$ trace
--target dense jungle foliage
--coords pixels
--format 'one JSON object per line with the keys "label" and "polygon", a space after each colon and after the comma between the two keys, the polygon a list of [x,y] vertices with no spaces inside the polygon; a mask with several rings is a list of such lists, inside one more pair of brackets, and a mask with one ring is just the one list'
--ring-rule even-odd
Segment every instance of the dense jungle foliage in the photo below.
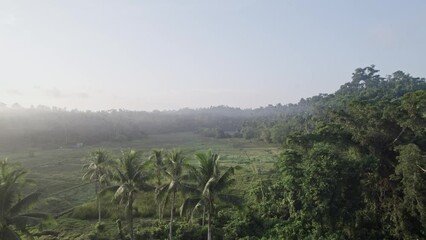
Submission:
{"label": "dense jungle foliage", "polygon": [[[98,222],[94,231],[87,235],[88,239],[298,239],[426,239],[426,82],[424,78],[416,78],[400,71],[386,77],[380,76],[374,66],[354,70],[352,81],[343,85],[333,94],[323,94],[302,100],[297,104],[269,106],[261,109],[245,110],[223,107],[205,109],[147,113],[124,111],[88,112],[30,109],[6,109],[12,114],[1,118],[0,127],[6,134],[1,136],[1,142],[28,140],[27,145],[43,142],[60,144],[83,142],[89,144],[100,141],[139,138],[156,131],[194,131],[205,136],[221,138],[243,138],[280,144],[282,149],[274,164],[274,169],[267,172],[252,171],[253,178],[239,178],[236,174],[242,166],[224,166],[218,154],[206,150],[189,157],[179,150],[153,150],[149,158],[143,157],[138,151],[126,150],[115,161],[106,149],[92,152],[84,169],[84,179],[95,183],[97,200],[91,208]],[[9,196],[8,187],[15,183],[7,179],[10,174],[1,171],[0,205],[7,206],[0,216],[0,234],[40,234],[39,230],[30,227],[46,216],[40,213],[34,220],[16,225],[13,221],[18,213],[13,206],[26,198],[16,197],[4,202]],[[132,205],[142,198],[156,213],[148,224]],[[240,189],[242,181],[250,181],[249,189]],[[47,233],[39,239],[59,239]],[[28,126],[15,133],[14,129],[24,125]],[[14,181],[21,179],[26,173],[22,172]],[[21,184],[13,188],[14,192],[22,188]],[[35,120],[34,124],[24,124]]]}

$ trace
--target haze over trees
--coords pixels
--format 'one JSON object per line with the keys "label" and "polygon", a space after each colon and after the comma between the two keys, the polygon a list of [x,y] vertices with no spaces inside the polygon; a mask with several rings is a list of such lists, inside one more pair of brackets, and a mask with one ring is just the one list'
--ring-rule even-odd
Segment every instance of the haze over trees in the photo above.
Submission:
{"label": "haze over trees", "polygon": [[[78,143],[90,144],[119,141],[123,147],[135,140],[162,133],[193,132],[205,137],[225,140],[230,144],[243,139],[257,143],[281,147],[272,167],[266,171],[249,170],[255,161],[241,154],[237,162],[230,162],[220,158],[218,152],[204,150],[191,154],[177,150],[155,150],[145,155],[135,150],[123,150],[114,164],[103,164],[115,158],[100,151],[92,153],[89,164],[82,174],[95,183],[96,198],[83,207],[94,210],[94,220],[101,222],[96,229],[83,237],[94,239],[283,239],[426,239],[426,114],[426,80],[398,71],[388,76],[381,76],[374,66],[356,69],[350,82],[343,85],[334,94],[322,94],[301,100],[298,104],[278,105],[249,110],[224,107],[149,113],[126,111],[84,112],[47,109],[17,109],[3,108],[0,120],[0,142],[4,148],[39,147],[50,149],[77,147]],[[9,234],[12,220],[1,226],[0,234]],[[14,181],[5,180],[9,174],[1,173],[1,189]],[[7,211],[0,217],[13,219],[15,211]],[[78,221],[84,221],[75,208],[72,217]],[[43,234],[31,225],[32,221],[25,225],[33,232]],[[143,216],[144,207],[153,209],[148,217]],[[0,193],[1,198],[12,196],[6,190]],[[100,218],[101,208],[108,212]],[[23,174],[18,174],[17,180],[23,181]],[[63,224],[72,220],[65,218]],[[12,198],[16,202],[22,198]]]}

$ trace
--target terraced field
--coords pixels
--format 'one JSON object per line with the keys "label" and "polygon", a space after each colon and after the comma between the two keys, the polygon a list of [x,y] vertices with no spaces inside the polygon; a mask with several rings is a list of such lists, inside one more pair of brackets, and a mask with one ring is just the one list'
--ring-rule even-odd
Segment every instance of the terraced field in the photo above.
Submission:
{"label": "terraced field", "polygon": [[[122,149],[130,148],[142,151],[146,159],[153,148],[161,148],[165,149],[178,148],[182,149],[188,158],[189,163],[194,163],[193,156],[196,151],[205,151],[209,149],[219,153],[223,164],[230,166],[242,166],[236,173],[238,183],[237,188],[243,190],[253,176],[253,167],[262,172],[267,172],[272,166],[275,154],[280,150],[278,146],[259,142],[233,138],[229,139],[218,139],[202,137],[189,132],[168,134],[152,135],[140,140],[125,142],[108,142],[92,146],[86,146],[79,148],[66,148],[48,149],[26,148],[0,149],[0,159],[8,158],[9,162],[18,162],[31,172],[26,176],[35,181],[35,186],[44,191],[45,199],[44,203],[37,207],[54,215],[88,202],[95,198],[93,186],[82,181],[82,167],[89,152],[99,148],[104,148],[111,152],[114,158],[118,157]],[[151,194],[147,194],[143,200],[139,202],[151,201]]]}

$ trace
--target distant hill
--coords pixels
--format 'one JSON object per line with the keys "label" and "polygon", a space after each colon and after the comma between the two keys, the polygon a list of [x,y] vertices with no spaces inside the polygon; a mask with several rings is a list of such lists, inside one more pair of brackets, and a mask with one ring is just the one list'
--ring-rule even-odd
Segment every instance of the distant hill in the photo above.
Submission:
{"label": "distant hill", "polygon": [[151,112],[126,110],[90,111],[67,110],[42,106],[33,108],[23,108],[16,104],[9,108],[4,104],[0,102],[0,145],[5,146],[25,145],[36,146],[67,146],[79,143],[92,144],[104,141],[125,141],[142,138],[148,134],[190,131],[204,132],[213,129],[220,132],[232,132],[236,137],[257,138],[267,141],[281,142],[291,126],[289,122],[300,121],[313,113],[319,114],[325,109],[340,109],[349,101],[360,101],[375,102],[402,96],[406,93],[418,90],[426,90],[425,78],[413,77],[401,71],[396,72],[386,77],[380,76],[374,66],[356,69],[350,82],[343,85],[333,94],[321,94],[301,100],[297,104],[271,105],[254,109],[244,109],[222,106],[194,109],[184,109],[169,111],[155,111]]}

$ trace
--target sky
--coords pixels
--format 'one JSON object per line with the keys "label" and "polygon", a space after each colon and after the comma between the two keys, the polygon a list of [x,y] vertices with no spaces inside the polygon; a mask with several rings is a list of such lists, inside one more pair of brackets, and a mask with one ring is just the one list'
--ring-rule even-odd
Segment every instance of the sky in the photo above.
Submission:
{"label": "sky", "polygon": [[383,76],[401,70],[417,77],[426,77],[426,0],[346,0],[309,1],[303,0],[219,0],[211,1],[195,0],[109,1],[105,0],[33,1],[0,0],[0,101],[10,106],[14,103],[27,107],[40,105],[53,106],[70,109],[91,110],[123,109],[136,110],[163,110],[206,107],[221,105],[245,108],[252,108],[280,103],[296,103],[301,99],[321,93],[331,93],[350,80],[354,69],[374,64]]}

